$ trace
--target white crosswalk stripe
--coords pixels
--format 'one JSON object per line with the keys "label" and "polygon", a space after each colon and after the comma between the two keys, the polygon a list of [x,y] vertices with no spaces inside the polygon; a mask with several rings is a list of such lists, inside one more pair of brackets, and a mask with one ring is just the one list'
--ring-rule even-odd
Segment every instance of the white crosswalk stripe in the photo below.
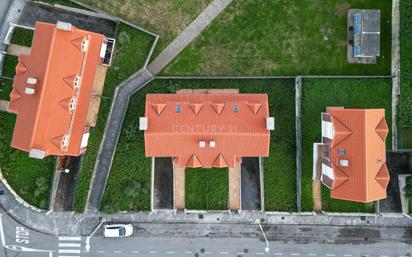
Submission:
{"label": "white crosswalk stripe", "polygon": [[57,239],[59,240],[58,245],[58,257],[80,257],[81,253],[81,242],[82,238],[80,237],[75,237],[61,236]]}

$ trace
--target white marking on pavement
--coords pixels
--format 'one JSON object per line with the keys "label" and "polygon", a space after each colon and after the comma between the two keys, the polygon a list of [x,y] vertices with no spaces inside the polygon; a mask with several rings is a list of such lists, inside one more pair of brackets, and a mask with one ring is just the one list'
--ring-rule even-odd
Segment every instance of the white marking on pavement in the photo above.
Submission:
{"label": "white marking on pavement", "polygon": [[308,256],[317,256],[317,254],[313,253],[309,253]]}
{"label": "white marking on pavement", "polygon": [[236,254],[240,255],[244,255],[246,253],[242,252],[239,252]]}
{"label": "white marking on pavement", "polygon": [[58,253],[63,253],[74,254],[72,253],[76,254],[80,254],[82,252],[79,250],[70,250],[64,249],[60,249],[59,248]]}
{"label": "white marking on pavement", "polygon": [[2,217],[1,217],[3,214],[0,216],[0,233],[2,246],[5,246],[6,245],[5,240],[4,232],[3,227]]}
{"label": "white marking on pavement", "polygon": [[61,247],[81,247],[81,244],[79,243],[59,243],[58,246]]}
{"label": "white marking on pavement", "polygon": [[96,252],[100,253],[105,253],[105,251],[103,250],[100,250]]}
{"label": "white marking on pavement", "polygon": [[153,254],[159,253],[156,251],[151,251],[148,253]]}
{"label": "white marking on pavement", "polygon": [[283,253],[274,253],[274,255],[279,256],[283,255]]}
{"label": "white marking on pavement", "polygon": [[193,254],[191,253],[193,252],[189,251],[184,252],[187,254]]}
{"label": "white marking on pavement", "polygon": [[347,254],[343,256],[348,257],[353,256],[350,254]]}
{"label": "white marking on pavement", "polygon": [[59,241],[81,241],[81,237],[72,237],[60,236],[59,239]]}
{"label": "white marking on pavement", "polygon": [[116,250],[118,251],[113,251],[114,254],[121,254],[123,252],[121,251]]}
{"label": "white marking on pavement", "polygon": [[227,252],[219,252],[219,254],[224,255],[230,254]]}
{"label": "white marking on pavement", "polygon": [[138,251],[131,251],[131,253],[137,254],[141,252]]}
{"label": "white marking on pavement", "polygon": [[209,251],[203,253],[207,254],[211,254],[211,252],[207,252]]}
{"label": "white marking on pavement", "polygon": [[298,253],[291,253],[292,256],[300,256],[302,254]]}
{"label": "white marking on pavement", "polygon": [[81,257],[79,256],[73,256],[61,255],[57,256],[60,257]]}
{"label": "white marking on pavement", "polygon": [[174,254],[176,252],[172,251],[168,251],[165,253],[170,254]]}
{"label": "white marking on pavement", "polygon": [[337,255],[333,254],[326,254],[326,256],[330,257],[335,256]]}
{"label": "white marking on pavement", "polygon": [[257,255],[264,255],[264,253],[259,252],[257,253],[255,254]]}

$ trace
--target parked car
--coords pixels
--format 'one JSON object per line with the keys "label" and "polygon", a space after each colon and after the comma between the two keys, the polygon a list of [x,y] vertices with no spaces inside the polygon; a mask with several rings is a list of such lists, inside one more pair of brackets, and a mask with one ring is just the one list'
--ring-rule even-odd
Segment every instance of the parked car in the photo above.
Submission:
{"label": "parked car", "polygon": [[132,235],[133,233],[133,228],[132,224],[111,224],[109,225],[105,225],[104,228],[104,237],[127,237]]}

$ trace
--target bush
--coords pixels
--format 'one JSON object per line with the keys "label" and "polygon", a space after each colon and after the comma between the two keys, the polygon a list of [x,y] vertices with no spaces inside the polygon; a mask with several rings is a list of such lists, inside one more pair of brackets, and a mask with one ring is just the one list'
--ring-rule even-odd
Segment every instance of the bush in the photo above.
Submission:
{"label": "bush", "polygon": [[406,178],[406,185],[404,189],[405,196],[408,198],[412,199],[412,176],[410,176]]}

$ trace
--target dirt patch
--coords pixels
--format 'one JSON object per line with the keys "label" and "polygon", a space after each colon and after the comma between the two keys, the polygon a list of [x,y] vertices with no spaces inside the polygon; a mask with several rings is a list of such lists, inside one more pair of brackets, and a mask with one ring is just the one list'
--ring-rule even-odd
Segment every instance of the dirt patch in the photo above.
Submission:
{"label": "dirt patch", "polygon": [[352,7],[350,3],[344,2],[345,3],[340,3],[336,6],[335,10],[334,15],[338,17],[346,16],[347,15],[347,11]]}

